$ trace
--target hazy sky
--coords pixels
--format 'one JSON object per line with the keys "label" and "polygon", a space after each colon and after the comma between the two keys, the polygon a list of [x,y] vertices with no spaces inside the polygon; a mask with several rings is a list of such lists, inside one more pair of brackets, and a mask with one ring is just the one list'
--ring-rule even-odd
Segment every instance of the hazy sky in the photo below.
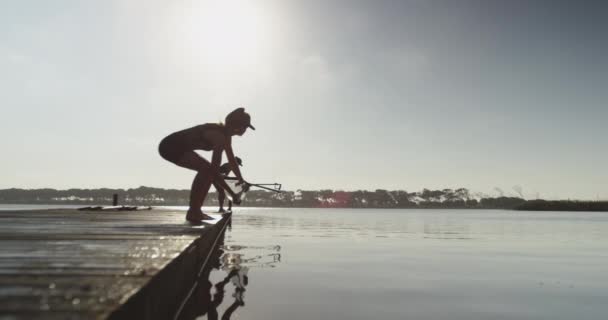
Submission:
{"label": "hazy sky", "polygon": [[420,1],[288,1],[284,0],[234,1],[31,1],[0,1],[0,143],[1,149],[0,188],[136,187],[140,185],[189,189],[193,173],[162,160],[157,151],[158,142],[167,134],[196,124],[222,121],[227,112],[240,105],[247,108],[257,129],[234,139],[234,151],[244,159],[243,177],[254,182],[282,182],[287,189],[407,189],[464,187],[495,195],[495,186],[513,195],[513,186],[520,185],[528,197],[608,198],[608,1]]}

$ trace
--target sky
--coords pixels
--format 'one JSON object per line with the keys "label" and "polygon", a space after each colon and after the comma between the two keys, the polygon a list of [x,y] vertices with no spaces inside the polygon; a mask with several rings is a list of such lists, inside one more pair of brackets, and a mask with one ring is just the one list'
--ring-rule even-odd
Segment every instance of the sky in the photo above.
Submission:
{"label": "sky", "polygon": [[256,183],[281,182],[285,189],[396,189],[412,191],[463,187],[490,195],[515,195],[519,185],[527,198],[608,199],[608,36],[608,3],[604,1],[559,1],[431,0],[393,1],[243,0],[49,1],[9,0],[0,2],[0,188],[129,188],[143,186],[189,189],[194,173],[161,159],[156,148],[164,135],[199,124],[222,121],[228,112],[242,105],[251,115],[255,130],[233,140],[234,153],[243,158],[243,177]]}

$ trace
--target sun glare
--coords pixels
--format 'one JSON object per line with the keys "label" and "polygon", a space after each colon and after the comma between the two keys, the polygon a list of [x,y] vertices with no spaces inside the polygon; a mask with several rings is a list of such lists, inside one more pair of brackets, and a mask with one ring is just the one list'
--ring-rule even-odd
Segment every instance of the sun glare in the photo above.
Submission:
{"label": "sun glare", "polygon": [[180,40],[186,50],[191,50],[190,54],[196,58],[201,65],[221,67],[240,66],[257,63],[267,50],[270,31],[268,20],[263,11],[254,5],[254,1],[240,0],[220,0],[216,1],[203,1],[195,6],[188,9],[181,18],[183,29],[179,32],[182,36]]}

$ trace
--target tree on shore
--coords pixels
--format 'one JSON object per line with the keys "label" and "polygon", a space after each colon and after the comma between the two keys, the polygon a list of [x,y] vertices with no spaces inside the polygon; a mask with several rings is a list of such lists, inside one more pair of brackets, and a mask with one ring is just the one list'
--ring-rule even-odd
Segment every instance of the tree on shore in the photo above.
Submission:
{"label": "tree on shore", "polygon": [[[364,190],[348,191],[326,189],[320,190],[300,190],[278,193],[262,190],[250,190],[243,202],[242,206],[275,207],[348,208],[464,208],[507,209],[522,208],[526,210],[564,208],[570,208],[574,210],[598,210],[607,207],[600,202],[559,202],[527,201],[523,198],[502,196],[494,197],[474,195],[466,188],[446,189],[437,190],[425,189],[417,192],[409,192],[405,190],[395,190],[377,189],[373,191]],[[72,204],[95,205],[111,204],[113,194],[119,194],[119,204],[134,205],[187,205],[189,197],[189,190],[153,188],[143,186],[138,188],[122,189],[79,189],[57,190],[48,188],[40,189],[8,189],[0,190],[0,203],[27,204]],[[205,203],[207,205],[217,205],[217,198],[215,193],[210,193]]]}

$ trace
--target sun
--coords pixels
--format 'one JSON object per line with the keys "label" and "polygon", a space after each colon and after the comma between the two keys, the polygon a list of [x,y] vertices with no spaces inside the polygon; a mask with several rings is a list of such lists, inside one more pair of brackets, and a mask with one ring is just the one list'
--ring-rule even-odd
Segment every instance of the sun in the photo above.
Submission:
{"label": "sun", "polygon": [[248,0],[212,0],[196,2],[185,11],[181,22],[180,39],[185,50],[191,50],[190,54],[197,58],[199,63],[207,66],[226,67],[253,64],[267,52],[271,31],[269,24],[268,17],[262,9],[256,6],[254,1]]}

